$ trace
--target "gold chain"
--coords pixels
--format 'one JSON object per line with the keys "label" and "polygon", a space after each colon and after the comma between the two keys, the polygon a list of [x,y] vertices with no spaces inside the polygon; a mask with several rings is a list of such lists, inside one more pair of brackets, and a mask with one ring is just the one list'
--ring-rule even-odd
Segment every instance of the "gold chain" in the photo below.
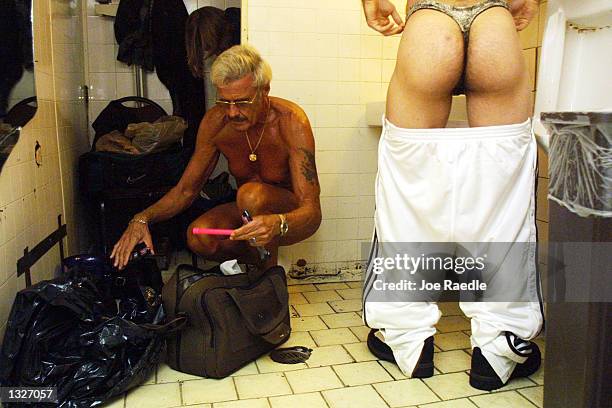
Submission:
{"label": "gold chain", "polygon": [[269,105],[266,115],[262,129],[262,130],[256,145],[255,144],[255,148],[252,147],[248,134],[248,130],[249,129],[245,130],[245,135],[249,148],[251,152],[249,155],[249,159],[252,163],[253,162],[257,161],[257,157],[256,153],[255,153],[261,142],[263,137],[270,109]]}

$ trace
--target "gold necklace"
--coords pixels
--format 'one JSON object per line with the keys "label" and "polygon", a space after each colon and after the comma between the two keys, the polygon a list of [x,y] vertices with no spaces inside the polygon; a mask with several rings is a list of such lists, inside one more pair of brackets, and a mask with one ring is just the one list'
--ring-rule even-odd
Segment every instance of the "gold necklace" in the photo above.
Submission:
{"label": "gold necklace", "polygon": [[245,135],[249,148],[251,152],[248,157],[251,162],[256,162],[258,158],[256,153],[255,153],[261,142],[263,137],[269,112],[270,111],[270,107],[269,105],[266,115],[260,136],[254,148],[252,147],[248,134],[248,130],[245,130]]}

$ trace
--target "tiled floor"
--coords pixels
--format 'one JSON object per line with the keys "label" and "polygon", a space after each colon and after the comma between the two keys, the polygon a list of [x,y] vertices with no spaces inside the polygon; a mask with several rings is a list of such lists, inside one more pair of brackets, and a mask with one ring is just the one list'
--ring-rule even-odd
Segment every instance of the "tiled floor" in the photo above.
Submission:
{"label": "tiled floor", "polygon": [[[542,407],[543,381],[543,369],[529,378],[512,382],[502,389],[492,393],[480,391],[469,386],[467,371],[470,365],[469,321],[463,316],[457,304],[439,304],[444,315],[437,326],[439,332],[435,337],[435,375],[428,379],[407,379],[395,365],[377,360],[367,349],[365,342],[369,329],[363,325],[360,315],[360,282],[289,285],[293,332],[289,341],[282,346],[303,345],[313,348],[312,356],[306,363],[291,365],[277,364],[266,355],[248,365],[230,377],[221,380],[205,379],[177,372],[162,363],[148,382],[104,406],[110,408],[160,408],[186,406],[194,408],[374,408],[382,407],[403,408],[501,408]],[[543,351],[543,340],[536,339]]]}

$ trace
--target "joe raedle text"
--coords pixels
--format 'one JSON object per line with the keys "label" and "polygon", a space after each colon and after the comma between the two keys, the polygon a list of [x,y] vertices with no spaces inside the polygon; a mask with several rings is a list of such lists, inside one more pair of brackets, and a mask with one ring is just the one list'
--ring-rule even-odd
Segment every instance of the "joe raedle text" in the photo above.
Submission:
{"label": "joe raedle text", "polygon": [[457,282],[450,279],[447,279],[441,282],[429,282],[424,280],[420,282],[418,282],[407,280],[402,280],[395,282],[385,282],[378,279],[374,281],[373,286],[374,290],[381,291],[437,291],[441,290],[450,291],[485,291],[487,288],[487,283],[478,280],[474,280],[469,282]]}

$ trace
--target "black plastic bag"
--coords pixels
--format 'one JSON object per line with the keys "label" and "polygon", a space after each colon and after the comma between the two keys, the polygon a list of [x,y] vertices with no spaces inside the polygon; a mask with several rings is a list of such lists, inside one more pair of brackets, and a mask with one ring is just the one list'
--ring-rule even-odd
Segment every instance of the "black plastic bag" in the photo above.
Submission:
{"label": "black plastic bag", "polygon": [[159,301],[160,291],[148,300],[143,293],[154,288],[138,285],[142,296],[124,289],[135,282],[117,288],[114,280],[136,281],[135,275],[109,277],[108,270],[93,267],[96,261],[82,259],[75,262],[64,277],[42,282],[20,291],[16,296],[9,318],[0,356],[0,387],[57,387],[58,403],[4,403],[8,407],[26,406],[39,407],[91,407],[96,406],[146,381],[155,369],[165,346],[164,334],[184,321],[176,320],[165,325],[160,325],[164,318],[163,309]]}

